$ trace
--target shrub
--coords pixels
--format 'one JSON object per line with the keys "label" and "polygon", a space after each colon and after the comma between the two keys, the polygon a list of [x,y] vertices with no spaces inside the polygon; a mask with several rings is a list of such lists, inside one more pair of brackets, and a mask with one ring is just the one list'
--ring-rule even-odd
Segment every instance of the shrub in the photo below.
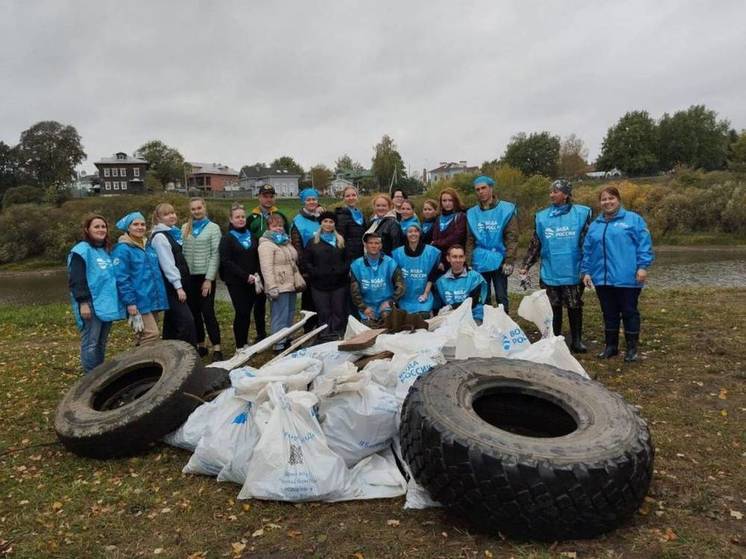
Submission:
{"label": "shrub", "polygon": [[5,193],[2,200],[2,205],[4,209],[8,208],[13,205],[20,204],[27,204],[40,203],[44,201],[45,193],[43,189],[37,187],[26,185],[9,188]]}

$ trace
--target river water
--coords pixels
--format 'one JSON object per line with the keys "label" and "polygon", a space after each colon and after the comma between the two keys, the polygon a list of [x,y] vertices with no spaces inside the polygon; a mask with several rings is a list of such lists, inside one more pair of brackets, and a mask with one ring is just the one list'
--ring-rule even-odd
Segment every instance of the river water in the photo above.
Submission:
{"label": "river water", "polygon": [[[661,247],[656,249],[656,261],[649,272],[649,286],[657,288],[692,287],[746,287],[746,247]],[[28,272],[0,272],[0,305],[15,305],[38,304],[67,301],[69,298],[66,273],[64,269]],[[225,285],[219,281],[217,295],[218,299],[229,300]],[[522,292],[515,273],[510,279],[509,287],[511,291]],[[538,288],[538,265],[531,270],[533,286]]]}

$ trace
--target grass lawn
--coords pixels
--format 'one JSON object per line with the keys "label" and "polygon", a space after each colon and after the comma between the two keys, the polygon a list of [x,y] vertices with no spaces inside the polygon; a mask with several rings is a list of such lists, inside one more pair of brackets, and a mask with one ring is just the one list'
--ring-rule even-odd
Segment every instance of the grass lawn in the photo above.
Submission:
{"label": "grass lawn", "polygon": [[[180,473],[190,454],[162,445],[137,458],[98,462],[73,456],[54,441],[53,418],[58,400],[79,375],[78,338],[67,305],[0,307],[0,556],[33,558],[226,557],[440,557],[717,558],[746,556],[746,344],[746,289],[688,289],[659,291],[646,290],[641,300],[643,319],[642,362],[624,366],[620,358],[601,364],[589,355],[580,360],[593,376],[640,408],[648,420],[657,449],[654,479],[648,499],[631,523],[597,540],[542,544],[509,541],[472,532],[466,524],[441,510],[403,511],[403,499],[323,504],[294,504],[235,500],[240,487]],[[600,312],[593,294],[586,295],[587,339],[592,351],[600,349]],[[128,348],[129,336],[123,324],[114,327],[109,354]],[[229,352],[231,309],[220,302],[219,313]]]}

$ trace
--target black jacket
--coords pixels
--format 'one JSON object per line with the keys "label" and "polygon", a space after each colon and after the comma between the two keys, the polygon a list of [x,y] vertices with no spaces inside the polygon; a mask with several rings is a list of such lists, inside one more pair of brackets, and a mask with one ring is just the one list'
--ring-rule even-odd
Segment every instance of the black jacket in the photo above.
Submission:
{"label": "black jacket", "polygon": [[349,285],[349,261],[346,257],[346,250],[329,244],[320,239],[317,243],[315,238],[309,242],[304,251],[305,270],[308,275],[311,287],[321,291],[331,291]]}
{"label": "black jacket", "polygon": [[376,231],[381,237],[382,241],[382,252],[390,257],[393,251],[404,243],[403,234],[399,222],[393,217],[388,216],[383,218]]}
{"label": "black jacket", "polygon": [[345,240],[345,246],[348,265],[357,258],[363,256],[364,248],[362,239],[368,225],[363,217],[363,225],[359,225],[353,220],[350,210],[346,207],[337,207],[335,210],[336,220],[336,230]]}
{"label": "black jacket", "polygon": [[[220,265],[219,270],[221,279],[227,284],[247,284],[248,276],[259,272],[258,246],[258,240],[251,234],[251,246],[246,250],[235,237],[229,232],[222,237],[219,246]],[[231,225],[230,229],[234,229]]]}

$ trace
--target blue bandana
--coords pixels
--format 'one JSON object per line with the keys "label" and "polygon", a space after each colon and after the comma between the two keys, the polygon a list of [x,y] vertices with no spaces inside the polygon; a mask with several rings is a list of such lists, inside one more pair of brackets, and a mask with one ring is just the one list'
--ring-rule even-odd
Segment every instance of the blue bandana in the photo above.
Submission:
{"label": "blue bandana", "polygon": [[232,228],[229,232],[232,236],[236,238],[243,248],[247,250],[252,246],[251,239],[251,231],[247,228],[244,232],[240,232]]}
{"label": "blue bandana", "polygon": [[563,215],[569,212],[571,208],[571,204],[564,204],[558,206],[554,205],[549,213],[550,217],[554,217]]}
{"label": "blue bandana", "polygon": [[175,226],[170,228],[168,232],[177,243],[177,244],[182,245],[183,243],[182,233],[181,229]]}
{"label": "blue bandana", "polygon": [[205,227],[211,221],[206,217],[200,220],[193,220],[192,223],[192,233],[191,233],[194,238],[197,238],[201,233]]}
{"label": "blue bandana", "polygon": [[281,245],[285,244],[290,240],[287,234],[283,232],[277,232],[271,231],[270,236],[271,240],[277,244]]}
{"label": "blue bandana", "polygon": [[362,211],[355,207],[348,207],[352,217],[356,224],[360,226],[363,225],[363,216]]}
{"label": "blue bandana", "polygon": [[475,187],[481,184],[484,184],[494,188],[495,182],[492,178],[483,175],[478,177],[472,182]]}
{"label": "blue bandana", "polygon": [[306,188],[299,193],[300,201],[305,204],[306,199],[310,197],[314,197],[318,200],[319,196],[319,192],[313,188]]}
{"label": "blue bandana", "polygon": [[335,232],[320,232],[320,239],[325,242],[334,247],[336,246],[336,241],[337,241]]}
{"label": "blue bandana", "polygon": [[453,221],[455,217],[455,213],[452,213],[448,215],[441,215],[439,218],[439,231],[442,232],[448,228]]}
{"label": "blue bandana", "polygon": [[116,227],[121,230],[127,232],[129,227],[135,219],[139,219],[145,221],[145,219],[142,213],[138,211],[127,214],[123,217],[116,223]]}
{"label": "blue bandana", "polygon": [[430,219],[432,220],[423,220],[421,227],[423,234],[425,234],[429,233],[433,226],[435,219]]}

